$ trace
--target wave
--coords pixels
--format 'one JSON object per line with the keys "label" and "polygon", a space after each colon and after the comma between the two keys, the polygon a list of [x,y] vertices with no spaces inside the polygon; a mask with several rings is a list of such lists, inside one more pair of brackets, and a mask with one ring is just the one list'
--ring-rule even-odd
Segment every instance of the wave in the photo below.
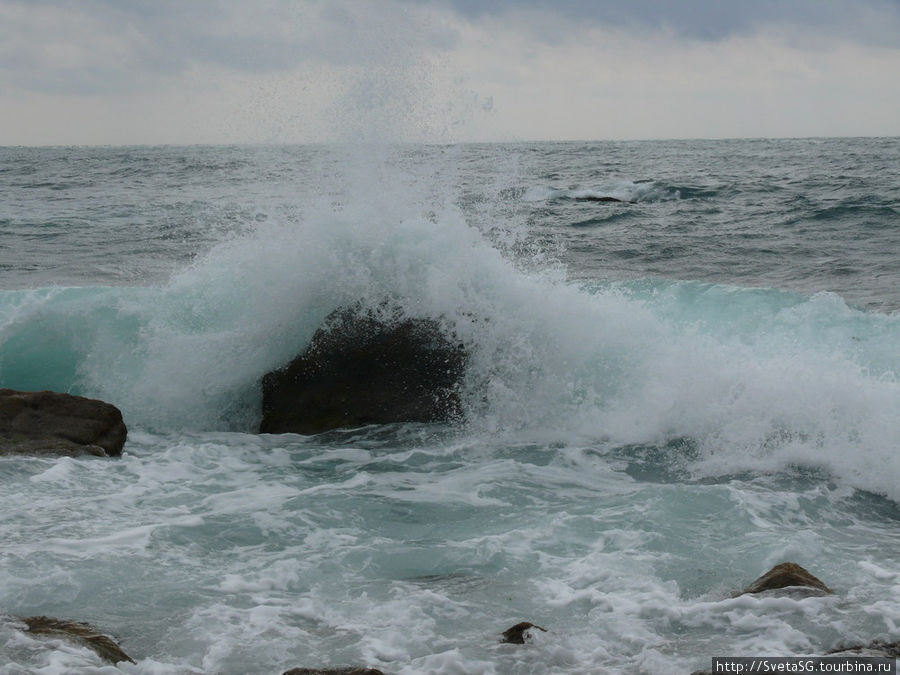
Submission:
{"label": "wave", "polygon": [[584,228],[608,225],[628,218],[629,214],[623,210],[605,212],[601,216],[588,218],[570,223],[570,226],[576,228]]}
{"label": "wave", "polygon": [[537,186],[521,190],[521,198],[527,202],[560,201],[590,202],[595,201],[616,201],[632,203],[654,203],[684,200],[706,200],[734,196],[738,190],[732,185],[711,186],[677,185],[648,180],[635,181],[621,180],[609,181],[595,187],[589,188],[575,186],[567,188],[556,188],[548,186]]}
{"label": "wave", "polygon": [[572,187],[564,189],[545,186],[526,189],[522,197],[526,201],[530,202],[553,201],[616,201],[633,203],[670,201],[682,198],[679,190],[653,181],[615,181],[593,188]]}
{"label": "wave", "polygon": [[847,202],[814,210],[809,219],[815,221],[837,221],[845,224],[848,220],[861,222],[865,227],[876,229],[887,229],[893,227],[900,212],[897,208],[889,205],[866,203],[860,203],[857,199]]}
{"label": "wave", "polygon": [[858,487],[900,498],[900,418],[900,316],[857,310],[830,293],[809,297],[782,291],[662,280],[587,284],[570,282],[560,267],[531,270],[501,254],[450,202],[423,215],[417,202],[385,189],[337,207],[328,200],[308,206],[299,222],[271,217],[248,232],[224,242],[166,284],[153,287],[45,288],[0,292],[0,386],[22,389],[57,389],[106,399],[121,407],[130,426],[154,430],[252,430],[259,419],[261,376],[299,353],[331,310],[356,302],[375,308],[388,297],[412,316],[442,317],[471,353],[467,384],[468,432],[610,448],[691,439],[698,449],[688,468],[693,475],[722,475],[741,470],[776,471],[795,464],[820,467]]}

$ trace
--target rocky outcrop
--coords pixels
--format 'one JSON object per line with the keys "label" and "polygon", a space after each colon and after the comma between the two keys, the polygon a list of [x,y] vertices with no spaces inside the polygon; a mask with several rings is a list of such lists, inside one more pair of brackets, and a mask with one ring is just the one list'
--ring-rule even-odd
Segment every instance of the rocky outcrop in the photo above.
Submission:
{"label": "rocky outcrop", "polygon": [[520,622],[502,633],[503,638],[500,642],[504,643],[515,644],[525,644],[530,638],[529,630],[536,629],[547,633],[546,629],[529,622]]}
{"label": "rocky outcrop", "polygon": [[766,591],[790,588],[804,589],[815,594],[832,594],[831,590],[820,580],[798,564],[790,562],[785,562],[775,566],[744,589],[739,595],[760,593]]}
{"label": "rocky outcrop", "polygon": [[374,313],[355,308],[335,311],[314,335],[307,349],[282,369],[268,373],[263,379],[263,411],[260,432],[313,434],[337,428],[397,422],[445,422],[459,418],[461,414],[459,391],[464,374],[467,356],[464,348],[447,333],[436,320],[408,318],[386,312]]}
{"label": "rocky outcrop", "polygon": [[105,660],[113,664],[123,661],[135,663],[133,659],[124,652],[116,642],[93,627],[85,623],[63,620],[42,616],[34,616],[21,619],[26,625],[29,633],[63,639],[91,649]]}
{"label": "rocky outcrop", "polygon": [[127,430],[120,411],[113,405],[102,401],[49,391],[25,392],[8,389],[0,389],[0,454],[39,454],[116,456],[120,455],[126,439]]}

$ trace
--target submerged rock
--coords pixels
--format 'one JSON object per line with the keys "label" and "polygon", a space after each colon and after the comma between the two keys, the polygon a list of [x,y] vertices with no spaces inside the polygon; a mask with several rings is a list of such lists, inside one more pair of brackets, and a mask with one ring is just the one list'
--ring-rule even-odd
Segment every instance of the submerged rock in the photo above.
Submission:
{"label": "submerged rock", "polygon": [[337,428],[398,422],[446,422],[461,417],[460,389],[467,358],[464,348],[450,337],[436,320],[377,315],[357,309],[343,309],[332,313],[313,337],[306,351],[281,369],[266,374],[263,379],[263,414],[259,432],[313,434]]}
{"label": "submerged rock", "polygon": [[775,566],[744,589],[739,595],[760,593],[765,591],[790,588],[803,588],[817,593],[832,594],[831,590],[820,580],[798,564],[790,562],[785,562]]}
{"label": "submerged rock", "polygon": [[598,196],[588,195],[586,196],[578,196],[573,198],[577,201],[600,202],[625,203],[626,200],[621,199],[610,196]]}
{"label": "submerged rock", "polygon": [[26,392],[0,388],[0,454],[35,454],[119,456],[128,434],[119,409],[106,402],[52,391]]}
{"label": "submerged rock", "polygon": [[27,626],[27,632],[62,639],[90,648],[102,658],[113,664],[123,661],[135,663],[133,659],[124,652],[116,642],[89,624],[78,622],[57,619],[45,616],[34,616],[21,619]]}
{"label": "submerged rock", "polygon": [[530,638],[528,632],[532,629],[537,629],[547,633],[546,629],[529,622],[520,622],[502,633],[503,638],[500,642],[504,643],[515,644],[525,644]]}

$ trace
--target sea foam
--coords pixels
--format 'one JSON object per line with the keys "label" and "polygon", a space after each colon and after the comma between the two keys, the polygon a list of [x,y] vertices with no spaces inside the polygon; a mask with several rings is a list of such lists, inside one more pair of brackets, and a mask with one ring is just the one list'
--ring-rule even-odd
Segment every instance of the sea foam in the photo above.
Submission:
{"label": "sea foam", "polygon": [[535,267],[500,252],[435,185],[393,174],[353,193],[312,200],[294,218],[276,214],[212,248],[205,256],[161,286],[139,288],[50,288],[0,293],[0,335],[4,384],[23,389],[50,388],[101,397],[121,406],[131,427],[153,430],[253,430],[259,419],[260,377],[300,352],[331,310],[356,303],[375,309],[387,299],[412,316],[437,317],[470,351],[466,398],[469,427],[519,441],[600,442],[609,447],[687,439],[699,450],[691,469],[699,475],[720,475],[748,469],[768,471],[795,465],[820,467],[858,487],[899,497],[900,463],[893,451],[900,441],[899,317],[851,308],[835,295],[804,296],[780,291],[672,281],[590,284],[570,282],[560,266]]}

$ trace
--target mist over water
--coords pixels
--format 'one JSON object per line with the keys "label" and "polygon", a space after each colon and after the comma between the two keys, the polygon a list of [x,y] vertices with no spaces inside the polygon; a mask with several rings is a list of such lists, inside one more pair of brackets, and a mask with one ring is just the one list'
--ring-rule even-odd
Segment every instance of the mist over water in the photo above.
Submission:
{"label": "mist over water", "polygon": [[[896,249],[897,176],[866,167],[900,152],[896,140],[774,141],[438,146],[383,144],[397,118],[386,112],[378,133],[338,147],[54,149],[0,150],[7,210],[0,219],[7,248],[0,250],[0,386],[24,389],[50,388],[104,398],[121,407],[131,432],[122,460],[0,458],[4,513],[0,610],[15,616],[50,614],[91,621],[116,635],[139,664],[119,667],[133,673],[276,673],[295,666],[367,665],[395,673],[690,672],[714,653],[799,654],[892,635],[900,614],[896,527],[900,477],[900,330]],[[376,309],[386,298],[413,317],[437,317],[469,350],[464,421],[457,425],[391,425],[308,436],[258,436],[261,376],[300,352],[331,310],[357,302]],[[48,652],[40,642],[0,622],[0,672],[105,672],[93,654],[74,646]],[[835,597],[801,599],[729,597],[768,567],[796,559],[838,591]],[[551,629],[524,647],[498,644],[499,632],[524,619]]]}

